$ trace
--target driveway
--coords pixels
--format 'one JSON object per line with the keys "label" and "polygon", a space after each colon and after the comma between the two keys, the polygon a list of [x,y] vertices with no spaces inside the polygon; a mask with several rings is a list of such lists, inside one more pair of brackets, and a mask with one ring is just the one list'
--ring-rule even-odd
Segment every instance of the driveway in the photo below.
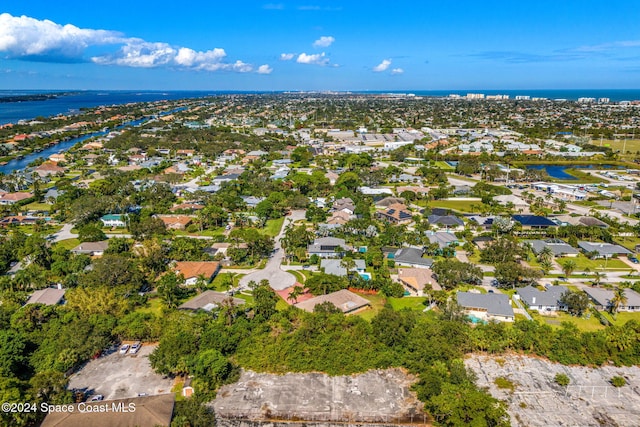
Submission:
{"label": "driveway", "polygon": [[76,238],[78,237],[78,234],[72,233],[71,230],[74,226],[71,224],[64,224],[61,230],[56,233],[53,234],[54,238],[53,237],[53,242],[58,242],[64,240]]}
{"label": "driveway", "polygon": [[258,283],[262,280],[268,280],[271,287],[275,290],[281,290],[293,286],[296,282],[296,277],[291,274],[286,272],[281,269],[282,262],[284,259],[284,250],[282,249],[280,239],[284,236],[284,231],[289,224],[305,218],[305,210],[292,211],[285,220],[279,234],[275,238],[274,251],[264,269],[248,274],[240,279],[239,283],[239,287],[244,289],[248,288],[248,283],[251,281]]}

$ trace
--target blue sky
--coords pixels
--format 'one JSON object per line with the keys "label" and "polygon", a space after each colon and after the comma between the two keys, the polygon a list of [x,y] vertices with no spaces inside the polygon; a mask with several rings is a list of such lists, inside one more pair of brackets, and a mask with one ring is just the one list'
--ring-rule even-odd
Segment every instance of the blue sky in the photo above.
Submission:
{"label": "blue sky", "polygon": [[637,1],[547,0],[523,1],[461,0],[387,1],[199,1],[195,0],[146,2],[114,0],[107,2],[31,0],[3,0],[0,10],[0,89],[317,90],[391,90],[640,88],[640,8]]}

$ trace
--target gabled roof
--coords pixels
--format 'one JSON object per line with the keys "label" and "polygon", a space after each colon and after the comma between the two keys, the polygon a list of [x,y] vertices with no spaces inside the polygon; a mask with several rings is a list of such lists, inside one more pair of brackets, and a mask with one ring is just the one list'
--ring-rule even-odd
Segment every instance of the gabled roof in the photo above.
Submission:
{"label": "gabled roof", "polygon": [[514,317],[514,313],[507,295],[498,293],[490,293],[484,294],[468,292],[457,292],[457,298],[458,304],[464,308],[471,309],[482,309],[486,310],[488,314],[501,316]]}
{"label": "gabled roof", "polygon": [[[611,300],[613,299],[615,294],[613,290],[609,289],[600,288],[594,287],[585,287],[584,290],[597,304],[607,307],[611,304]],[[624,294],[628,301],[625,304],[626,307],[636,307],[640,306],[640,294],[630,289],[625,289]]]}
{"label": "gabled roof", "polygon": [[[343,277],[347,275],[347,270],[341,264],[343,260],[333,259],[322,259],[321,262],[320,267],[323,268],[325,273]],[[365,260],[357,259],[352,261],[355,261],[356,270],[366,270],[366,265]]]}
{"label": "gabled roof", "polygon": [[430,284],[433,290],[441,290],[441,287],[435,278],[434,274],[431,270],[422,268],[407,268],[403,267],[398,269],[398,279],[417,290],[424,290],[426,285]]}

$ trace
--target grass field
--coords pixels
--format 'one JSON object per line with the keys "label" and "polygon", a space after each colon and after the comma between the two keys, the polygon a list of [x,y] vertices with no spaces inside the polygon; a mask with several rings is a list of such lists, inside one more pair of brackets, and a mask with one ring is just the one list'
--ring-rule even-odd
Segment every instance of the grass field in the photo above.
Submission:
{"label": "grass field", "polygon": [[[624,153],[635,153],[640,151],[640,139],[627,139],[626,141],[623,139],[617,139],[615,140],[602,140],[602,147],[607,147],[613,150],[622,152],[623,148],[625,150]],[[601,140],[597,139],[592,140],[592,144],[597,146],[601,146]]]}
{"label": "grass field", "polygon": [[432,162],[432,166],[446,171],[454,171],[455,169],[456,168],[443,161],[437,161],[433,163]]}
{"label": "grass field", "polygon": [[474,201],[461,201],[453,200],[455,201],[447,200],[435,200],[429,202],[429,207],[443,208],[450,209],[461,212],[470,213],[477,211],[477,209],[472,209],[471,205],[478,206],[482,205],[482,202],[480,200]]}
{"label": "grass field", "polygon": [[304,275],[300,272],[295,270],[287,270],[287,272],[295,276],[297,281],[298,282],[302,284],[306,281],[306,279]]}
{"label": "grass field", "polygon": [[264,228],[259,230],[261,234],[265,234],[269,236],[274,237],[278,235],[281,229],[285,219],[283,216],[282,218],[270,220],[267,220],[266,224]]}
{"label": "grass field", "polygon": [[593,331],[600,330],[605,328],[595,316],[591,315],[588,319],[584,317],[575,317],[563,312],[558,312],[558,316],[542,316],[534,312],[531,312],[533,319],[538,320],[555,328],[560,328],[562,322],[566,321],[574,323],[581,331]]}
{"label": "grass field", "polygon": [[640,322],[640,312],[620,312],[616,314],[615,318],[607,313],[604,314],[607,319],[614,324],[618,326],[622,326],[629,321],[634,320]]}
{"label": "grass field", "polygon": [[426,297],[409,297],[397,298],[389,297],[388,301],[395,311],[404,309],[417,310],[421,311],[425,309],[426,305],[425,306]]}
{"label": "grass field", "polygon": [[78,239],[68,239],[60,241],[56,244],[58,244],[65,248],[66,249],[70,250],[80,244],[80,240]]}
{"label": "grass field", "polygon": [[34,202],[23,206],[24,209],[36,211],[49,211],[52,205],[47,203],[42,203]]}
{"label": "grass field", "polygon": [[[576,257],[571,259],[575,261],[577,266],[575,271],[583,271],[587,268],[592,272],[598,271],[615,270],[629,270],[630,268],[627,264],[617,259],[611,259],[607,260],[601,259],[590,259],[585,256],[581,254]],[[561,266],[567,260],[564,260],[560,262]]]}

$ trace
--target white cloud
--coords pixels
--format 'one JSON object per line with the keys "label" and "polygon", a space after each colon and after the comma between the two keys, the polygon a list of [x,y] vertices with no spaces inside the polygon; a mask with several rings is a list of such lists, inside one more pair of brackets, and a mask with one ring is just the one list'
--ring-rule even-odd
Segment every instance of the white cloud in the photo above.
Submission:
{"label": "white cloud", "polygon": [[267,64],[263,64],[258,67],[257,72],[259,74],[272,74],[270,73],[274,70]]}
{"label": "white cloud", "polygon": [[331,36],[321,36],[318,40],[314,41],[313,46],[313,47],[317,48],[322,47],[329,47],[335,40],[335,38]]}
{"label": "white cloud", "polygon": [[395,68],[391,70],[391,74],[393,74],[395,75],[404,73],[404,70],[401,68]]}
{"label": "white cloud", "polygon": [[294,53],[283,53],[281,54],[280,55],[280,60],[285,61],[287,61],[292,59],[296,56],[295,55]]}
{"label": "white cloud", "polygon": [[329,63],[329,59],[326,57],[324,52],[318,54],[314,54],[308,55],[305,53],[301,53],[297,58],[296,62],[303,64],[312,64],[325,66]]}
{"label": "white cloud", "polygon": [[[227,55],[223,48],[216,48],[205,51],[197,51],[187,47],[177,47],[164,42],[150,42],[137,38],[126,37],[120,33],[106,30],[84,29],[68,24],[64,26],[48,20],[39,20],[26,16],[16,17],[3,12],[0,16],[0,52],[10,59],[36,60],[53,62],[90,61],[97,64],[144,68],[169,67],[182,70],[211,71],[225,70],[243,73],[253,71],[254,67],[240,60],[232,63],[224,62]],[[87,49],[95,46],[113,46],[111,52],[89,58],[85,56]]]}
{"label": "white cloud", "polygon": [[72,25],[61,25],[48,20],[39,20],[25,16],[15,17],[7,13],[1,13],[0,18],[0,52],[4,52],[9,58],[26,58],[38,56],[58,57],[62,60],[78,59],[87,47],[94,45],[102,45],[120,43],[124,40],[120,33],[111,31],[87,29],[81,29]]}
{"label": "white cloud", "polygon": [[376,72],[383,72],[387,70],[391,64],[391,60],[387,59],[384,59],[381,63],[374,67],[373,66],[373,71]]}

